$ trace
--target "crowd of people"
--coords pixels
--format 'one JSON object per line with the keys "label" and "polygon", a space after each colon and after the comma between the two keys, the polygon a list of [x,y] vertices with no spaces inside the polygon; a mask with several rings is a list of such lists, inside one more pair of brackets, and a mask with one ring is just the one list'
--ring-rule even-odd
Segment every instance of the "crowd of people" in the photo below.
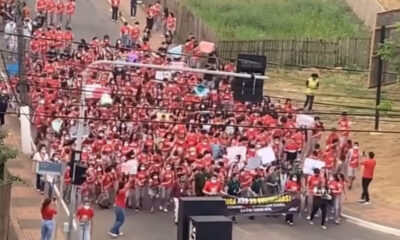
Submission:
{"label": "crowd of people", "polygon": [[[307,215],[311,224],[319,208],[322,213],[321,226],[326,229],[325,221],[331,214],[334,222],[339,223],[342,200],[347,190],[351,188],[360,164],[365,164],[362,203],[369,204],[368,184],[372,181],[374,165],[374,155],[371,151],[364,159],[358,143],[350,139],[351,125],[349,117],[344,112],[340,117],[337,130],[324,134],[324,125],[317,115],[312,126],[308,129],[296,124],[296,116],[303,110],[289,99],[284,102],[266,97],[259,103],[239,102],[234,100],[230,85],[232,78],[223,76],[207,76],[189,72],[175,71],[156,80],[157,69],[120,66],[118,62],[124,61],[164,65],[201,66],[204,62],[208,68],[231,72],[235,71],[234,62],[221,63],[214,52],[203,57],[198,50],[198,39],[191,34],[183,45],[184,56],[172,56],[168,53],[176,27],[176,18],[166,8],[162,14],[159,2],[148,7],[146,27],[137,22],[132,27],[126,23],[121,27],[120,37],[114,46],[107,34],[100,39],[94,36],[89,42],[82,38],[76,45],[73,30],[68,26],[70,21],[63,22],[63,17],[59,15],[56,27],[48,9],[40,4],[45,0],[37,0],[37,12],[48,15],[43,27],[32,30],[29,53],[26,58],[26,75],[29,86],[30,103],[33,110],[32,121],[37,130],[36,142],[39,151],[33,156],[34,162],[49,161],[68,163],[75,149],[80,108],[85,107],[86,134],[82,143],[81,163],[87,166],[86,180],[79,188],[77,199],[86,199],[104,209],[112,207],[115,198],[117,221],[109,234],[115,237],[120,235],[120,228],[125,219],[125,206],[138,211],[170,211],[175,206],[175,221],[177,221],[178,198],[184,196],[268,196],[289,192],[295,197],[304,199]],[[247,161],[256,155],[257,150],[271,145],[276,158],[275,162],[252,169],[247,168]],[[165,26],[164,40],[161,46],[150,46],[149,41],[153,25],[153,18],[159,27]],[[325,167],[314,170],[314,174],[306,175],[300,170],[305,157],[325,162]],[[55,179],[37,173],[37,190],[44,193],[44,183],[48,184],[49,196]],[[233,159],[228,158],[226,149],[233,146],[243,146],[247,148],[246,157],[237,156]],[[71,177],[68,167],[63,176],[65,188],[64,200],[69,203],[71,195]],[[211,91],[205,96],[201,96],[194,91],[198,85],[206,86]],[[117,62],[113,65],[88,66],[96,60],[109,60]],[[135,161],[138,167],[127,172],[123,164]],[[103,105],[101,97],[108,94],[113,99],[111,104]],[[81,84],[84,77],[87,85],[97,85],[99,90],[88,90]],[[80,100],[82,91],[89,95],[83,107]],[[318,75],[312,74],[313,84],[308,80],[307,86],[317,87],[315,80]],[[287,214],[285,221],[293,226],[293,215]],[[53,126],[54,120],[62,120],[60,130]],[[12,77],[11,84],[16,89],[18,77]],[[26,8],[24,18],[30,18],[30,13]],[[119,1],[113,1],[113,7],[119,7]],[[312,100],[309,96],[307,100],[311,110]],[[82,74],[89,67],[89,75]]]}

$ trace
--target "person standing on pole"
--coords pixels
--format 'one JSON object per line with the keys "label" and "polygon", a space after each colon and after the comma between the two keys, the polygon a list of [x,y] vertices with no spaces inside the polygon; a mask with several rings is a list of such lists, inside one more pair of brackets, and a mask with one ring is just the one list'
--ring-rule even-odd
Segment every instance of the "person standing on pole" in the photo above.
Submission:
{"label": "person standing on pole", "polygon": [[79,225],[78,235],[80,240],[90,240],[91,235],[92,235],[94,224],[93,220],[94,214],[94,210],[91,208],[89,198],[88,200],[87,198],[83,200],[83,206],[79,207],[76,213],[76,215]]}
{"label": "person standing on pole", "polygon": [[118,16],[119,10],[120,0],[111,0],[112,10],[112,20],[116,22],[118,21]]}
{"label": "person standing on pole", "polygon": [[313,73],[310,78],[306,81],[306,100],[304,104],[304,109],[306,109],[308,105],[308,109],[310,111],[311,111],[314,100],[315,95],[314,97],[315,92],[319,87],[319,76],[317,73]]}
{"label": "person standing on pole", "polygon": [[122,236],[123,234],[120,230],[125,221],[126,212],[125,211],[126,205],[126,201],[129,194],[129,191],[131,187],[129,181],[128,183],[120,182],[119,185],[118,190],[116,194],[114,206],[115,216],[116,217],[115,222],[112,228],[110,229],[109,234],[110,236],[115,237]]}

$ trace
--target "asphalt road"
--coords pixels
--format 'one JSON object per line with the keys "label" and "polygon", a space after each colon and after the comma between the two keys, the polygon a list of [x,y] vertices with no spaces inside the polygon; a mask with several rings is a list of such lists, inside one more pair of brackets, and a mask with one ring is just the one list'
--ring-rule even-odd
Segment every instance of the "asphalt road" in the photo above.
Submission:
{"label": "asphalt road", "polygon": [[[283,216],[275,218],[260,216],[254,220],[250,220],[245,217],[237,217],[238,224],[234,224],[233,237],[234,240],[256,240],[260,239],[299,240],[330,240],[334,239],[353,240],[394,240],[399,238],[397,237],[363,228],[348,222],[344,220],[339,226],[332,223],[327,223],[328,230],[323,230],[318,223],[320,219],[315,219],[315,224],[311,226],[303,219],[295,219],[295,225],[291,227],[285,224]],[[173,216],[171,212],[167,213],[159,212],[152,214],[147,211],[138,212],[128,209],[126,222],[122,230],[126,236],[119,239],[161,240],[176,240],[177,228],[173,221]],[[95,218],[94,239],[110,239],[107,233],[114,221],[114,215],[112,210],[97,210],[95,213]]]}
{"label": "asphalt road", "polygon": [[[340,225],[327,224],[328,230],[322,230],[319,225],[317,218],[314,226],[310,226],[304,219],[295,219],[295,224],[292,228],[284,224],[283,217],[274,218],[264,217],[257,217],[255,221],[243,217],[237,219],[238,223],[234,225],[233,240],[240,240],[272,239],[289,240],[293,239],[300,240],[329,240],[333,239],[354,240],[394,240],[399,238],[397,237],[370,230],[353,224],[344,220]],[[78,0],[76,14],[73,19],[71,26],[75,34],[76,40],[84,38],[89,41],[94,36],[101,38],[107,33],[114,43],[118,35],[120,24],[111,21],[111,12],[106,0]],[[128,209],[126,222],[123,228],[125,235],[119,239],[161,240],[171,240],[176,239],[176,234],[177,230],[173,220],[172,213],[164,213],[158,212],[151,214],[146,211],[136,213]],[[94,235],[91,239],[101,240],[110,239],[107,233],[114,222],[114,214],[112,210],[96,210],[95,217]],[[34,1],[32,0],[28,3],[31,5]],[[65,214],[62,214],[61,218],[65,218]]]}

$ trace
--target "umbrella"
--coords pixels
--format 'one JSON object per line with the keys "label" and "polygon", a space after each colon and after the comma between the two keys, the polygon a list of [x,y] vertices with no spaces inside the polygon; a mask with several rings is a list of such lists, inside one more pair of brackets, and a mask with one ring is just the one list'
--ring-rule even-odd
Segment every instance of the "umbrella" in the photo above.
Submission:
{"label": "umbrella", "polygon": [[177,45],[179,46],[176,46],[168,50],[168,55],[169,53],[170,57],[175,58],[180,58],[182,53],[182,45]]}
{"label": "umbrella", "polygon": [[131,62],[133,63],[138,61],[139,57],[137,53],[133,52],[129,52],[127,55],[127,62]]}
{"label": "umbrella", "polygon": [[198,46],[200,51],[203,53],[204,53],[208,54],[214,51],[215,49],[215,44],[211,42],[203,41],[201,41]]}
{"label": "umbrella", "polygon": [[201,84],[199,85],[197,85],[194,89],[195,92],[197,96],[202,97],[203,97],[207,96],[210,90],[203,85]]}
{"label": "umbrella", "polygon": [[9,75],[12,76],[17,75],[19,72],[19,64],[17,63],[10,63],[12,64],[7,64],[6,69]]}
{"label": "umbrella", "polygon": [[55,119],[51,122],[52,129],[57,133],[59,133],[63,124],[63,120],[59,118]]}

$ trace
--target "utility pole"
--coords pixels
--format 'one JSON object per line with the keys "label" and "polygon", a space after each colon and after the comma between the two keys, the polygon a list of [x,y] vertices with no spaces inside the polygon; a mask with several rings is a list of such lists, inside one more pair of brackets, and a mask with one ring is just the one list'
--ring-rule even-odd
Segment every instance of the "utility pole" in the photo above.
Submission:
{"label": "utility pole", "polygon": [[17,39],[18,55],[19,77],[19,92],[22,106],[28,106],[28,90],[25,73],[25,43],[26,41],[24,35],[24,25],[22,11],[22,5],[20,0],[16,1],[16,11],[15,15],[17,27]]}
{"label": "utility pole", "polygon": [[[381,89],[383,73],[383,60],[381,56],[379,56],[378,61],[377,77],[376,96],[376,102],[375,121],[375,130],[379,130],[379,122],[380,116],[379,107],[381,100]],[[385,39],[385,35],[386,27],[387,26],[383,25],[380,30],[380,44],[384,44]]]}

